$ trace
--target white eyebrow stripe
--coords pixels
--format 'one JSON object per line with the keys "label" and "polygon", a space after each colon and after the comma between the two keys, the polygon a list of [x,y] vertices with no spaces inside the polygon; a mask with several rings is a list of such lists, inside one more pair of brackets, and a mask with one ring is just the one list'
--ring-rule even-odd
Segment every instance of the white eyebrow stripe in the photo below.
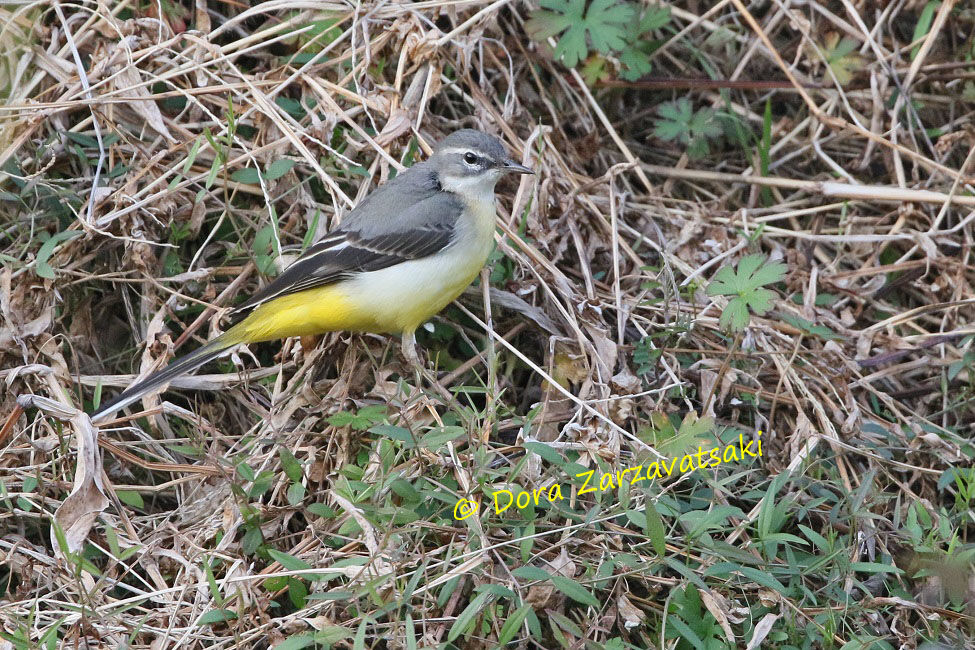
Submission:
{"label": "white eyebrow stripe", "polygon": [[473,147],[466,147],[462,148],[448,148],[440,150],[438,153],[443,154],[455,154],[462,153],[473,152],[482,157],[488,157],[483,152]]}

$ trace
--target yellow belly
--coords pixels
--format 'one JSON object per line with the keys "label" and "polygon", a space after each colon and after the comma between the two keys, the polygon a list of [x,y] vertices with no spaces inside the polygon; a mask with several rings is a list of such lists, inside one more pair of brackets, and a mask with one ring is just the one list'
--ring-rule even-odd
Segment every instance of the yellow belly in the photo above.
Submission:
{"label": "yellow belly", "polygon": [[414,330],[441,310],[463,292],[483,267],[490,247],[483,247],[487,251],[456,251],[420,260],[403,263],[383,270],[363,273],[349,280],[280,297],[262,305],[231,330],[235,339],[241,342],[257,342],[336,331],[354,331],[380,333],[396,333]]}
{"label": "yellow belly", "polygon": [[352,301],[339,289],[339,285],[331,285],[295,293],[278,298],[261,305],[230,331],[242,342],[259,342],[295,336],[303,336],[341,330],[372,331],[378,324],[373,322],[364,314],[358,313]]}

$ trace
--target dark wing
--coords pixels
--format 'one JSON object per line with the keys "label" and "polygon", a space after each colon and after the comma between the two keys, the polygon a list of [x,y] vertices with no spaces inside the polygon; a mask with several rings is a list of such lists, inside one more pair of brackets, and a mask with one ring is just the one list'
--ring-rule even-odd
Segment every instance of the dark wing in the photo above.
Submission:
{"label": "dark wing", "polygon": [[392,223],[401,225],[401,229],[371,235],[358,230],[340,229],[331,233],[311,247],[279,276],[232,311],[230,315],[231,323],[236,324],[258,306],[270,300],[286,295],[334,283],[359,272],[376,271],[407,261],[430,256],[446,248],[453,239],[454,227],[462,209],[461,203],[448,194],[441,194],[415,205]]}

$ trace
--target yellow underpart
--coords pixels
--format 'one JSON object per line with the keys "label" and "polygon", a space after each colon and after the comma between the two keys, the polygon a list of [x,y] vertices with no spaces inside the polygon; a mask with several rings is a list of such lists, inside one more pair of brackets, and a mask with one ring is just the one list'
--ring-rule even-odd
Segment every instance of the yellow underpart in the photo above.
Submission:
{"label": "yellow underpart", "polygon": [[305,336],[340,330],[363,331],[385,331],[375,319],[356,307],[346,294],[339,289],[339,285],[329,285],[283,296],[261,305],[227,333],[236,342],[256,342],[274,340],[294,336]]}
{"label": "yellow underpart", "polygon": [[294,336],[314,335],[334,331],[351,331],[381,333],[397,333],[414,330],[454,300],[472,282],[484,260],[475,260],[464,269],[445,269],[438,282],[416,282],[417,277],[407,269],[393,277],[385,273],[378,277],[366,273],[354,280],[286,295],[261,305],[242,321],[227,332],[227,341],[234,343],[249,343],[273,340]]}

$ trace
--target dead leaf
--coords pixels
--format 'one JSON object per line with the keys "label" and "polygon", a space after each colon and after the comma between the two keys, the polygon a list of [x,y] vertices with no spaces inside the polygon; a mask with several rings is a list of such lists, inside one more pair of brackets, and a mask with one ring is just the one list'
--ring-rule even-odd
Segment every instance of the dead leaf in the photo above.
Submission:
{"label": "dead leaf", "polygon": [[727,601],[719,594],[703,590],[699,591],[702,601],[708,610],[714,617],[724,632],[727,640],[733,647],[735,644],[735,636],[730,626],[727,614]]}
{"label": "dead leaf", "polygon": [[374,138],[376,143],[382,146],[386,146],[394,141],[404,134],[410,131],[412,124],[409,114],[405,110],[399,109],[395,109],[390,116],[380,134]]}
{"label": "dead leaf", "polygon": [[[716,388],[718,377],[718,373],[711,370],[702,369],[700,372],[700,391],[701,395],[713,395]],[[716,400],[712,399],[708,401],[708,407],[704,414],[705,416],[712,417],[715,415],[714,408]]]}
{"label": "dead leaf", "polygon": [[765,639],[780,615],[768,613],[755,627],[753,635],[745,650],[753,650],[756,648],[760,648],[762,643]]}
{"label": "dead leaf", "polygon": [[147,124],[171,143],[177,142],[166,126],[162,115],[156,103],[149,98],[150,94],[148,88],[144,85],[137,69],[133,66],[126,66],[115,75],[115,87],[126,96],[146,97],[148,99],[131,101],[127,104],[146,120]]}
{"label": "dead leaf", "polygon": [[[557,324],[541,309],[530,304],[517,295],[511,292],[491,287],[490,292],[490,299],[493,305],[517,312],[530,319],[541,328],[554,335],[560,335],[560,330]],[[479,300],[482,295],[482,289],[478,287],[465,290],[465,295]]]}
{"label": "dead leaf", "polygon": [[543,610],[549,605],[555,592],[554,586],[551,583],[547,582],[531,586],[525,599],[526,603],[531,605],[534,610]]}
{"label": "dead leaf", "polygon": [[564,546],[557,557],[554,560],[546,562],[556,575],[561,575],[570,578],[574,577],[576,569],[576,565],[569,557]]}
{"label": "dead leaf", "polygon": [[621,371],[612,377],[611,382],[611,386],[621,395],[633,394],[639,392],[642,386],[642,381],[625,366]]}
{"label": "dead leaf", "polygon": [[599,382],[606,382],[613,375],[613,370],[617,363],[618,351],[618,346],[606,335],[604,331],[596,327],[587,325],[586,328],[592,342],[593,348],[596,352],[595,358],[599,374]]}
{"label": "dead leaf", "polygon": [[[77,409],[45,397],[33,395],[27,397],[31,405],[56,418],[70,421],[74,431],[77,448],[77,460],[72,491],[54,513],[54,520],[64,533],[69,553],[81,550],[96,519],[109,503],[104,487],[101,455],[97,441],[98,431],[92,424],[88,415]],[[62,552],[53,526],[50,533],[55,553],[62,557]]]}
{"label": "dead leaf", "polygon": [[617,606],[620,618],[622,619],[625,629],[629,630],[640,626],[646,616],[645,612],[634,605],[625,595],[621,594],[617,601]]}

